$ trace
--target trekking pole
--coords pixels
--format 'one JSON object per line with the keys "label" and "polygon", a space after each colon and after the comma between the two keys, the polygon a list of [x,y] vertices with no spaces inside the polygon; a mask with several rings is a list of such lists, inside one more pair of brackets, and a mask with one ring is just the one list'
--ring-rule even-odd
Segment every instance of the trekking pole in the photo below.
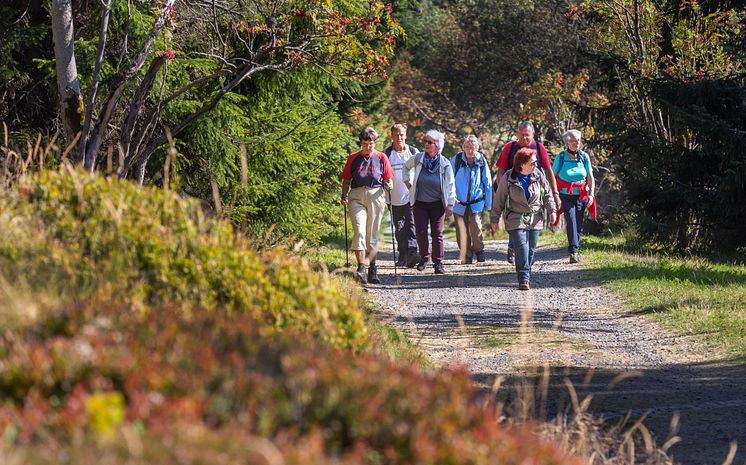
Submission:
{"label": "trekking pole", "polygon": [[345,240],[345,250],[346,258],[345,267],[349,268],[350,267],[349,256],[348,237],[347,216],[347,205],[343,205],[344,213],[344,218]]}
{"label": "trekking pole", "polygon": [[392,192],[388,191],[389,201],[389,206],[391,223],[392,245],[392,258],[394,265],[395,278],[398,278],[398,274],[397,270],[396,259],[395,245],[396,239],[394,229],[393,206],[391,198],[391,193]]}

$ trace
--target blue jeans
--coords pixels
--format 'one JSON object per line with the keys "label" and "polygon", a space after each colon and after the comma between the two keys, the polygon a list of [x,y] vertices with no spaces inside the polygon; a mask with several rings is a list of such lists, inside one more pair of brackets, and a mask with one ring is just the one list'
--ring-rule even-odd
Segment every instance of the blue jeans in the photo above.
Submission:
{"label": "blue jeans", "polygon": [[535,251],[537,247],[539,237],[541,230],[514,229],[509,231],[509,236],[514,246],[515,256],[515,264],[518,280],[519,282],[530,281],[531,268],[535,259]]}
{"label": "blue jeans", "polygon": [[568,242],[568,253],[578,253],[583,229],[584,212],[586,207],[586,201],[579,201],[579,195],[574,195],[560,194],[562,211],[566,222],[566,230]]}

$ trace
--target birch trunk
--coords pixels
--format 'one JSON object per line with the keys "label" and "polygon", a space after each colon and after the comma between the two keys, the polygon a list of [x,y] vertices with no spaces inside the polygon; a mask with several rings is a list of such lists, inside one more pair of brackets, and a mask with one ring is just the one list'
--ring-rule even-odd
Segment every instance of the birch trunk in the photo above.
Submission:
{"label": "birch trunk", "polygon": [[67,143],[71,143],[77,133],[82,130],[84,114],[84,106],[81,94],[75,59],[73,17],[71,0],[51,0],[51,16],[58,89],[60,97],[60,110]]}

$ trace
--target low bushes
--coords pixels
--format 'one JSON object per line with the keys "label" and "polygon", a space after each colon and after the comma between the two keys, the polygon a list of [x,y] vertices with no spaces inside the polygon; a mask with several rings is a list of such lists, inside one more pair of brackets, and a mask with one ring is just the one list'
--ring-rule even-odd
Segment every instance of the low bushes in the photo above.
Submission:
{"label": "low bushes", "polygon": [[162,303],[176,303],[208,309],[218,306],[231,310],[252,313],[273,328],[299,327],[338,347],[359,348],[364,342],[366,334],[363,315],[354,296],[343,295],[326,274],[312,272],[308,263],[279,250],[259,254],[240,236],[235,234],[229,223],[206,217],[197,202],[180,198],[173,193],[83,173],[47,171],[23,181],[15,193],[0,194],[3,209],[0,218],[0,266],[6,278],[14,282],[22,279],[29,287],[64,299],[98,294],[109,295],[140,310]]}

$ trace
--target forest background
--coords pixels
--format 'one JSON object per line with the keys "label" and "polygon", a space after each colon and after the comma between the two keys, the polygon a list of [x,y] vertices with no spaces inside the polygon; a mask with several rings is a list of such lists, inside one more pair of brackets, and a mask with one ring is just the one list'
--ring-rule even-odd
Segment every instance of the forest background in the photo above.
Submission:
{"label": "forest background", "polygon": [[[341,227],[343,213],[338,201],[339,173],[346,155],[357,147],[356,132],[370,124],[384,136],[393,122],[409,125],[408,142],[421,148],[423,131],[432,127],[444,131],[449,142],[445,155],[453,155],[465,134],[477,134],[490,158],[509,138],[520,119],[534,121],[538,137],[556,154],[561,148],[561,134],[570,127],[582,130],[598,170],[603,228],[635,226],[645,240],[675,251],[744,251],[746,207],[741,197],[746,190],[746,92],[744,7],[733,1],[586,0],[478,0],[456,1],[412,0],[387,3],[360,1],[198,1],[194,2],[121,0],[111,2],[12,0],[0,6],[0,118],[10,130],[8,146],[35,146],[38,135],[65,148],[80,133],[67,157],[89,169],[110,169],[145,184],[164,186],[216,206],[238,226],[269,245],[302,239],[311,245]],[[66,70],[55,67],[55,55],[68,57]],[[168,151],[167,132],[173,135],[176,151]]]}

